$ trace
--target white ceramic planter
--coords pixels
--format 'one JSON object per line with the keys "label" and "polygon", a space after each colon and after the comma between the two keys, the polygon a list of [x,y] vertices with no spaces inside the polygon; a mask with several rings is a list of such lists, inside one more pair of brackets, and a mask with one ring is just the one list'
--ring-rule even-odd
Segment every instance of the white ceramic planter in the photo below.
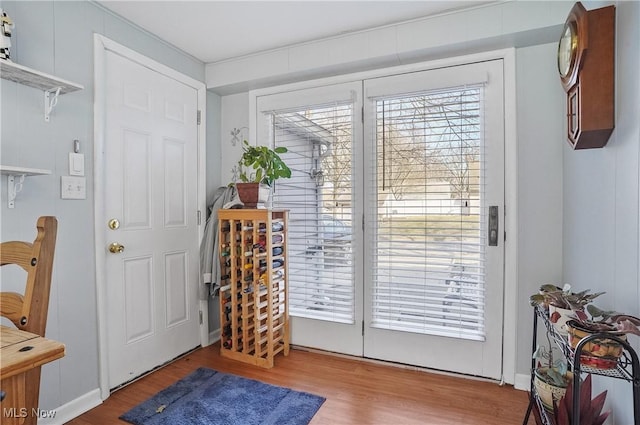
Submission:
{"label": "white ceramic planter", "polygon": [[[541,370],[535,372],[534,380],[534,384],[537,394],[546,410],[553,411],[553,402],[557,402],[566,394],[566,387],[559,387],[548,383],[541,379],[539,376],[540,371],[543,371],[547,368],[541,368]],[[567,372],[567,377],[572,377],[572,372]]]}
{"label": "white ceramic planter", "polygon": [[568,332],[566,324],[568,320],[574,319],[574,311],[570,309],[566,309],[557,307],[553,305],[549,305],[549,319],[558,333],[564,336],[568,335]]}

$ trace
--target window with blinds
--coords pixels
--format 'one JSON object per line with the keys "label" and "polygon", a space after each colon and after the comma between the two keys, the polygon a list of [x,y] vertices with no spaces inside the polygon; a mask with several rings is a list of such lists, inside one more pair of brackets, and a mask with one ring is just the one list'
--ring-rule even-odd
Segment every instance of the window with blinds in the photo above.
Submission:
{"label": "window with blinds", "polygon": [[273,195],[273,207],[290,209],[288,238],[289,262],[289,287],[290,315],[343,323],[354,323],[354,285],[352,239],[353,136],[352,131],[353,105],[349,103],[316,106],[295,110],[268,112],[274,147],[285,146],[289,151],[281,155],[292,171],[292,178],[279,180]]}
{"label": "window with blinds", "polygon": [[374,159],[369,174],[373,180],[368,186],[375,192],[367,194],[370,200],[366,231],[373,233],[375,242],[369,254],[373,261],[372,327],[484,341],[485,222],[482,211],[483,194],[482,85],[431,91],[408,95],[375,99],[376,146]]}

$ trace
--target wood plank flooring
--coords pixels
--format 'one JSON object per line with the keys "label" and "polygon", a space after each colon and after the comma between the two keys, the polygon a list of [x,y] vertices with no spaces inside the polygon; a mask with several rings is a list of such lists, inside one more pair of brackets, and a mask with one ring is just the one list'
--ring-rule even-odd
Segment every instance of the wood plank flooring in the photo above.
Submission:
{"label": "wood plank flooring", "polygon": [[448,376],[315,352],[293,349],[288,357],[277,356],[275,368],[268,370],[223,358],[219,354],[219,343],[197,350],[153,373],[115,392],[101,405],[72,420],[71,425],[101,425],[126,423],[118,420],[118,416],[199,367],[206,367],[326,397],[326,401],[312,420],[311,425],[347,424],[362,425],[498,425],[521,424],[527,405],[527,393],[494,383]]}

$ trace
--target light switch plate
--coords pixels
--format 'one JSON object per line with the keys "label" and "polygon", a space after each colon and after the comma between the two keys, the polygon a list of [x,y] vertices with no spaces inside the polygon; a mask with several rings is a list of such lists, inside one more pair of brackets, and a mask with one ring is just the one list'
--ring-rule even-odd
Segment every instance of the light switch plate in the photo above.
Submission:
{"label": "light switch plate", "polygon": [[86,199],[86,177],[61,176],[61,199]]}
{"label": "light switch plate", "polygon": [[84,176],[84,154],[78,153],[69,153],[69,174],[72,176]]}

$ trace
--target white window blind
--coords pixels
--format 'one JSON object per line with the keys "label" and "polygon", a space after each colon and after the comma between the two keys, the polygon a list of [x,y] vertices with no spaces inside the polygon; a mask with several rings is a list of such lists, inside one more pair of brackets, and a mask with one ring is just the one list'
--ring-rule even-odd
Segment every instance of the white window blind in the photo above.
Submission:
{"label": "white window blind", "polygon": [[353,184],[352,149],[353,142],[352,131],[353,105],[349,103],[313,106],[293,110],[269,112],[274,147],[285,146],[289,151],[281,156],[292,170],[291,178],[278,180],[273,197],[273,207],[290,209],[288,240],[289,257],[290,315],[343,323],[354,323],[354,280],[352,255],[352,188]]}
{"label": "white window blind", "polygon": [[366,231],[375,234],[369,255],[373,260],[372,327],[484,341],[485,327],[484,319],[485,247],[485,222],[482,205],[483,200],[482,85],[477,85],[375,99],[376,151],[368,166],[373,167],[367,174],[374,180],[368,185],[371,189]]}

